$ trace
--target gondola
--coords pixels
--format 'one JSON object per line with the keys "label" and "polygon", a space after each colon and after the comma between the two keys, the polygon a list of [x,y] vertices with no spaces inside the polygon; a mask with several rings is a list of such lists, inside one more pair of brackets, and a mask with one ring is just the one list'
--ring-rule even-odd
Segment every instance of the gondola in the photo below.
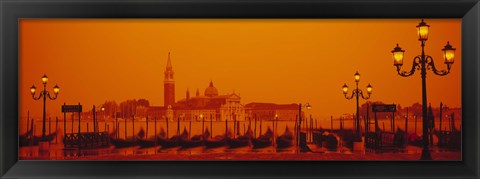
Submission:
{"label": "gondola", "polygon": [[423,142],[421,141],[423,141],[421,137],[414,133],[411,133],[407,135],[408,137],[407,136],[408,140],[408,144],[414,146],[420,147],[423,146]]}
{"label": "gondola", "polygon": [[319,131],[314,131],[312,132],[313,142],[316,146],[321,147],[322,145],[322,143],[325,139],[324,138],[321,130],[317,130]]}
{"label": "gondola", "polygon": [[285,132],[281,135],[276,138],[276,147],[280,149],[291,147],[293,144],[293,135],[291,131],[290,131],[288,127],[286,127]]}
{"label": "gondola", "polygon": [[206,149],[209,149],[221,147],[225,145],[226,145],[226,140],[225,135],[218,135],[213,138],[210,138],[210,134],[211,136],[209,129],[207,128],[204,133],[204,139],[203,144],[204,144]]}
{"label": "gondola", "polygon": [[179,141],[181,137],[186,137],[184,136],[180,136],[176,135],[169,138],[166,137],[166,133],[164,131],[162,127],[161,130],[160,134],[157,138],[157,144],[161,146],[161,149],[165,149],[177,147],[179,146]]}
{"label": "gondola", "polygon": [[251,144],[251,137],[245,136],[240,136],[236,138],[227,138],[226,141],[229,148],[238,148],[248,146],[252,145]]}
{"label": "gondola", "polygon": [[406,143],[406,136],[405,138],[406,134],[405,131],[399,128],[397,128],[397,129],[394,136],[394,146],[398,147],[399,148],[404,148]]}
{"label": "gondola", "polygon": [[141,128],[138,135],[137,136],[137,143],[140,147],[141,148],[147,148],[154,147],[156,144],[155,138],[147,139],[143,139],[147,137],[143,135],[145,134],[143,128]]}
{"label": "gondola", "polygon": [[[19,145],[20,147],[27,146],[34,146],[38,145],[39,142],[42,141],[42,137],[40,136],[27,135],[23,136],[20,136],[19,139]],[[45,141],[51,142],[52,141],[55,139],[57,132],[56,132],[49,134],[45,136]]]}
{"label": "gondola", "polygon": [[182,149],[184,149],[196,147],[203,145],[203,141],[204,137],[203,135],[196,135],[189,139],[189,134],[187,130],[185,128],[181,135],[181,136],[178,141],[179,143],[179,147],[180,145]]}
{"label": "gondola", "polygon": [[137,144],[136,140],[132,139],[134,138],[130,138],[128,139],[112,139],[111,142],[115,147],[116,148],[124,148],[136,146]]}
{"label": "gondola", "polygon": [[343,129],[342,131],[341,129],[340,137],[341,135],[341,139],[343,142],[343,146],[348,148],[353,149],[353,144],[355,137],[354,131],[350,129]]}
{"label": "gondola", "polygon": [[338,141],[335,135],[330,133],[331,134],[324,135],[322,136],[324,140],[322,143],[322,146],[326,148],[331,151],[333,151],[337,150],[338,146]]}
{"label": "gondola", "polygon": [[162,150],[163,149],[171,148],[179,146],[178,140],[179,138],[178,136],[174,136],[170,138],[168,138],[168,139],[164,137],[158,138],[157,139],[157,144],[161,146]]}
{"label": "gondola", "polygon": [[240,136],[239,136],[236,138],[227,137],[226,142],[230,149],[231,148],[238,148],[242,147],[251,146],[251,140],[253,132],[252,133],[250,126],[247,131],[244,135]]}
{"label": "gondola", "polygon": [[438,139],[438,144],[437,142],[438,147],[442,148],[443,149],[460,149],[461,147],[461,132],[458,130],[454,128],[453,129],[452,131],[440,131],[434,130],[434,134],[436,135]]}
{"label": "gondola", "polygon": [[19,138],[19,145],[20,147],[25,146],[29,146],[31,142],[31,137],[33,133],[33,129],[31,129],[25,133],[20,135]]}
{"label": "gondola", "polygon": [[[145,133],[144,132],[142,128],[137,134],[138,135],[125,139],[112,139],[111,137],[111,142],[115,147],[116,148],[123,148],[132,147],[134,146],[141,145],[140,140],[141,139],[143,138]],[[144,142],[143,145],[146,145]]]}
{"label": "gondola", "polygon": [[183,150],[184,149],[196,147],[203,145],[204,140],[202,135],[196,135],[191,138],[192,139],[184,138],[180,138],[179,143],[179,144]]}
{"label": "gondola", "polygon": [[214,148],[216,148],[221,147],[226,145],[226,139],[224,135],[219,135],[217,136],[216,136],[212,139],[205,139],[204,144],[205,145],[207,149]]}
{"label": "gondola", "polygon": [[141,149],[142,148],[148,148],[156,146],[156,142],[154,138],[150,139],[137,139],[137,142]]}
{"label": "gondola", "polygon": [[272,146],[273,133],[271,129],[269,127],[266,132],[262,135],[257,138],[252,139],[252,144],[254,149],[263,148],[270,146]]}

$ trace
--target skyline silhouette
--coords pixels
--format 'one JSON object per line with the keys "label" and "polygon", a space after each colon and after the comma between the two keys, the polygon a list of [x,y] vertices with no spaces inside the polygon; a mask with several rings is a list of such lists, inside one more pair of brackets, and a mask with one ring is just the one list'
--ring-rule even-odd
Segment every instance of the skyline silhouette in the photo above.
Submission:
{"label": "skyline silhouette", "polygon": [[[381,101],[408,106],[420,100],[420,77],[409,79],[398,77],[393,65],[390,51],[397,42],[406,50],[405,67],[409,68],[413,57],[420,50],[415,31],[418,20],[244,20],[103,20],[81,20],[20,20],[20,50],[20,71],[19,80],[20,116],[26,116],[28,109],[33,116],[41,116],[41,105],[30,99],[29,87],[33,84],[41,85],[40,77],[45,73],[50,77],[49,85],[58,84],[62,89],[57,101],[50,101],[47,105],[47,112],[59,116],[61,103],[76,104],[80,102],[86,107],[99,104],[109,100],[122,101],[128,99],[146,98],[155,106],[163,106],[163,73],[168,52],[170,52],[175,73],[175,99],[183,99],[187,88],[193,93],[197,88],[201,91],[206,88],[209,81],[213,81],[221,94],[228,94],[234,91],[242,96],[242,104],[253,102],[270,102],[282,104],[301,103],[310,103],[312,107],[311,114],[316,118],[327,118],[332,115],[336,116],[355,111],[353,102],[343,99],[341,85],[346,83],[352,88],[354,84],[353,74],[358,70],[361,75],[360,88],[364,90],[369,82],[374,88],[370,101]],[[447,40],[456,48],[456,62],[453,66],[451,75],[442,78],[431,75],[427,77],[428,102],[434,104],[445,103],[452,107],[461,107],[461,64],[460,20],[425,19],[431,26],[431,38],[427,42],[426,52],[434,57],[437,64],[442,64],[441,49]]]}

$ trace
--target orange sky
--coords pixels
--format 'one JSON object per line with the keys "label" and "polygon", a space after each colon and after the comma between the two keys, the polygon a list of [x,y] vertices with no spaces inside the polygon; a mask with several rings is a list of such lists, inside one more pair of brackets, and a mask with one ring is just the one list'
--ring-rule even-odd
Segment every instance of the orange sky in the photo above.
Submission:
{"label": "orange sky", "polygon": [[[86,110],[107,100],[114,100],[118,103],[126,99],[143,98],[150,100],[151,105],[163,106],[163,78],[168,52],[171,51],[172,64],[175,72],[176,100],[184,98],[187,87],[193,96],[198,87],[202,94],[212,79],[220,94],[230,93],[234,90],[241,95],[243,105],[250,102],[301,103],[309,102],[312,106],[311,113],[316,117],[325,118],[331,115],[337,116],[355,112],[355,101],[344,99],[341,87],[345,82],[351,87],[355,85],[353,75],[357,69],[361,75],[360,87],[365,90],[365,86],[370,82],[374,88],[371,101],[395,102],[405,106],[421,101],[421,79],[418,71],[413,77],[404,78],[397,75],[390,52],[398,42],[405,51],[405,70],[410,68],[413,57],[421,51],[415,27],[421,19],[402,20],[382,19],[356,20],[320,19],[316,20],[210,19],[103,20],[71,19],[54,20],[38,19],[20,19],[19,97],[21,117],[26,116],[28,109],[32,116],[41,117],[42,102],[32,100],[29,89],[32,84],[41,89],[41,77],[45,72],[50,79],[47,88],[51,91],[56,82],[61,88],[58,100],[47,102],[47,112],[60,115],[62,103],[73,104],[81,102]],[[461,19],[425,19],[430,26],[429,38],[426,44],[426,53],[434,57],[438,69],[445,69],[441,50],[448,40],[457,50],[451,74],[442,77],[434,75],[431,71],[427,72],[428,101],[437,106],[441,100],[451,107],[461,107]]]}

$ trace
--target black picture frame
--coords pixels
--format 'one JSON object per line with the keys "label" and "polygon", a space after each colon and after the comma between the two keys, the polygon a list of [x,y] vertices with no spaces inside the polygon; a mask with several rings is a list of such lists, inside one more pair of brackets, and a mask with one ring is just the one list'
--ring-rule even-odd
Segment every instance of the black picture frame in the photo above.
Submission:
{"label": "black picture frame", "polygon": [[[206,178],[263,178],[267,177],[282,178],[304,177],[321,178],[365,178],[386,177],[409,178],[479,178],[480,128],[479,118],[480,110],[479,106],[480,98],[479,80],[480,74],[479,56],[480,42],[480,5],[477,0],[339,0],[335,1],[327,0],[206,0],[144,0],[140,1],[70,0],[0,0],[1,33],[0,40],[1,57],[0,102],[0,177],[7,178],[73,178],[136,177],[143,178],[150,177],[181,178],[201,177]],[[311,161],[157,161],[18,161],[18,26],[19,18],[462,18],[462,94],[463,134],[462,161]]]}

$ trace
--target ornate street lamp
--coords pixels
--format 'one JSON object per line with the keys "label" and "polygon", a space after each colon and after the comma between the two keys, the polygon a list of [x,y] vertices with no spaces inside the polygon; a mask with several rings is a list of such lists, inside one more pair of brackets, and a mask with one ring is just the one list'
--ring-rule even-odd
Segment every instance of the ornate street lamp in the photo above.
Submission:
{"label": "ornate street lamp", "polygon": [[362,90],[358,88],[358,84],[360,80],[360,75],[357,70],[357,72],[354,74],[355,84],[356,82],[356,87],[353,91],[349,98],[349,96],[347,96],[348,92],[348,87],[345,82],[345,84],[342,87],[343,92],[346,99],[349,100],[353,98],[355,95],[356,103],[356,134],[354,140],[356,142],[360,142],[362,141],[360,133],[359,105],[359,97],[360,97],[366,100],[369,99],[371,94],[373,90],[373,88],[369,83],[367,86],[367,92],[368,96],[364,96]]}
{"label": "ornate street lamp", "polygon": [[[104,132],[108,131],[107,130],[107,122],[105,116],[105,107],[103,106],[102,105],[101,110],[103,114],[104,126]],[[148,118],[146,119],[147,121],[148,124]],[[146,129],[147,131],[148,133],[148,128]]]}
{"label": "ornate street lamp", "polygon": [[423,124],[423,148],[421,158],[421,160],[431,160],[431,157],[428,144],[428,128],[427,105],[426,82],[426,73],[427,69],[431,69],[433,73],[440,76],[444,76],[450,73],[451,66],[454,62],[454,54],[456,49],[451,46],[448,41],[444,48],[442,49],[443,53],[444,62],[447,66],[447,70],[437,70],[435,66],[433,58],[430,56],[425,54],[424,49],[425,43],[428,39],[429,27],[423,20],[416,26],[422,50],[421,54],[414,57],[412,66],[410,71],[401,71],[401,67],[403,64],[404,53],[405,51],[398,45],[391,51],[393,55],[394,65],[396,67],[398,75],[405,77],[412,76],[416,70],[420,70],[422,81],[422,102]]}
{"label": "ornate street lamp", "polygon": [[46,101],[47,97],[51,100],[55,100],[59,94],[60,88],[56,84],[53,88],[54,95],[53,97],[51,96],[49,91],[46,90],[46,85],[48,81],[48,78],[45,74],[41,79],[44,87],[42,91],[40,91],[40,93],[38,97],[35,97],[36,89],[36,88],[33,84],[32,87],[30,89],[31,94],[34,100],[44,99],[43,100],[43,107],[42,134],[42,141],[46,141],[45,135],[46,129]]}

